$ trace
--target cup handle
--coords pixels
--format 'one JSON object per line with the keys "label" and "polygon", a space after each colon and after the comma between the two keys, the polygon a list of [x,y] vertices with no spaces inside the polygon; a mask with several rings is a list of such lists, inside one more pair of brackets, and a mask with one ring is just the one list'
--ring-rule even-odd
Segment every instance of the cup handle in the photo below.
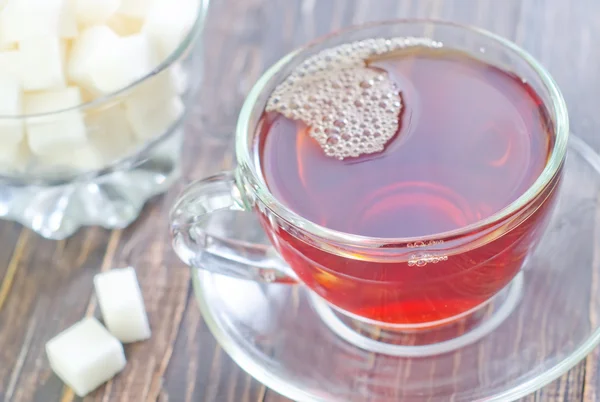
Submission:
{"label": "cup handle", "polygon": [[[238,239],[257,231],[255,225],[241,225],[235,214],[253,214],[254,212],[245,207],[232,172],[224,172],[192,183],[185,188],[170,212],[170,222],[173,248],[181,260],[190,266],[233,277],[269,283],[296,283],[297,279],[289,267],[269,243],[263,244]],[[225,220],[226,224],[214,219],[217,215]]]}

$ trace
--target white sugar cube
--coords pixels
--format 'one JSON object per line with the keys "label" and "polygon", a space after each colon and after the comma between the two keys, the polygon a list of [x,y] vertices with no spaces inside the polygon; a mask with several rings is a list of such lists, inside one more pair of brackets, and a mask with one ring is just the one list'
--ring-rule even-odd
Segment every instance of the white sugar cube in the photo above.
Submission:
{"label": "white sugar cube", "polygon": [[59,34],[58,36],[62,39],[73,39],[77,37],[79,33],[78,24],[76,13],[76,10],[73,4],[73,0],[63,0],[62,12],[59,18]]}
{"label": "white sugar cube", "polygon": [[72,38],[77,35],[77,27],[74,14],[68,4],[68,0],[8,0],[5,6],[0,12],[0,45],[7,46],[29,38],[52,37],[59,37],[65,39]]}
{"label": "white sugar cube", "polygon": [[30,152],[28,147],[25,141],[15,144],[7,143],[0,147],[0,164],[2,167],[2,169],[21,170],[26,166],[29,160],[30,156]]}
{"label": "white sugar cube", "polygon": [[30,38],[22,40],[19,44],[21,59],[21,75],[25,91],[36,91],[61,88],[65,86],[65,52],[64,43],[57,37],[51,37],[46,37]]}
{"label": "white sugar cube", "polygon": [[[132,93],[132,99],[136,98],[143,98],[146,102],[158,107],[162,100],[177,96],[182,92],[183,85],[187,85],[185,78],[181,76],[181,72],[173,68],[169,68],[149,78],[139,85],[135,89]],[[177,65],[173,65],[175,68]]]}
{"label": "white sugar cube", "polygon": [[96,25],[105,23],[119,8],[121,4],[121,0],[73,0],[74,3],[75,13],[77,20],[81,25]]}
{"label": "white sugar cube", "polygon": [[124,110],[121,106],[116,105],[104,110],[90,111],[86,117],[86,124],[90,142],[96,147],[106,161],[113,161],[126,155],[134,147],[133,134]]}
{"label": "white sugar cube", "polygon": [[17,50],[11,50],[7,51],[0,51],[0,73],[9,74],[17,78],[22,81],[21,53]]}
{"label": "white sugar cube", "polygon": [[99,149],[97,149],[92,143],[73,149],[72,154],[71,160],[65,162],[70,166],[76,169],[85,170],[92,170],[99,169],[105,166],[107,162],[103,157]]}
{"label": "white sugar cube", "polygon": [[114,269],[105,273],[97,274],[94,278],[94,282],[96,294],[105,324],[111,333],[124,343],[128,343],[148,339],[151,333],[141,291],[133,267],[119,269]]}
{"label": "white sugar cube", "polygon": [[0,40],[0,51],[17,50],[18,48],[18,46],[16,42],[14,43],[3,43],[1,39]]}
{"label": "white sugar cube", "polygon": [[[1,147],[11,148],[10,146],[20,143],[24,135],[23,121],[19,116],[23,114],[23,91],[20,81],[12,75],[6,74],[0,72],[0,141]],[[14,116],[12,119],[10,116]]]}
{"label": "white sugar cube", "polygon": [[135,135],[140,140],[146,140],[163,134],[173,126],[182,116],[184,111],[184,106],[179,96],[169,98],[150,99],[141,97],[134,97],[126,101],[126,110],[128,119]]}
{"label": "white sugar cube", "polygon": [[73,169],[80,171],[94,170],[101,168],[105,165],[105,160],[99,150],[91,144],[85,144],[78,146],[53,150],[52,154],[45,155],[39,158],[39,162],[45,165],[64,168]]}
{"label": "white sugar cube", "polygon": [[126,16],[122,14],[115,14],[107,21],[107,25],[113,30],[120,36],[128,36],[136,34],[141,32],[143,24],[143,20],[141,19]]}
{"label": "white sugar cube", "polygon": [[179,95],[182,89],[182,82],[174,69],[168,69],[155,76],[151,77],[134,90],[131,95],[125,102],[127,117],[135,135],[140,140],[145,140],[162,134],[168,130],[174,122],[178,120],[183,113],[184,107]]}
{"label": "white sugar cube", "polygon": [[126,360],[121,343],[112,335],[94,318],[86,318],[53,338],[46,345],[46,352],[52,369],[62,381],[71,387],[78,396],[83,397],[113,377],[125,368]]}
{"label": "white sugar cube", "polygon": [[123,0],[117,13],[130,17],[143,19],[148,13],[149,6],[152,2],[147,0]]}
{"label": "white sugar cube", "polygon": [[81,104],[81,95],[79,89],[74,86],[61,90],[27,94],[24,99],[24,110],[27,115],[50,113],[46,115],[27,118],[25,123],[28,142],[33,153],[39,155],[49,155],[60,151],[65,147],[73,147],[82,146],[87,142],[86,130],[83,117],[80,110],[76,109],[55,113],[51,112],[72,108]]}
{"label": "white sugar cube", "polygon": [[27,93],[25,99],[25,109],[26,114],[36,114],[47,113],[74,107],[81,105],[81,95],[80,90],[76,87],[69,87],[61,90],[32,93]]}
{"label": "white sugar cube", "polygon": [[96,89],[103,93],[110,93],[126,87],[148,74],[158,65],[158,58],[146,35],[141,34],[137,34],[126,37],[119,38],[111,52],[107,54],[90,68],[90,76]]}
{"label": "white sugar cube", "polygon": [[198,15],[199,0],[180,0],[176,1],[170,0],[155,0],[149,10],[142,30],[149,35],[160,56],[163,60],[175,51],[192,27]]}
{"label": "white sugar cube", "polygon": [[100,25],[85,29],[75,42],[70,54],[67,66],[67,73],[69,80],[85,88],[93,93],[99,92],[94,83],[92,76],[92,72],[93,66],[103,62],[102,60],[108,57],[113,58],[111,55],[113,53],[119,38],[117,34],[108,27]]}

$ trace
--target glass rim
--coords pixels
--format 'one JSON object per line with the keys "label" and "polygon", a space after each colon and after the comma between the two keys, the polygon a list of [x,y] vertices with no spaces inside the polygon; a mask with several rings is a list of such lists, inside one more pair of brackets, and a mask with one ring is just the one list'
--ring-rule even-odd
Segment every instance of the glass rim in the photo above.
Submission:
{"label": "glass rim", "polygon": [[[112,160],[99,168],[75,171],[38,172],[0,171],[0,180],[19,185],[29,185],[54,186],[67,184],[83,177],[98,177],[110,173],[135,161],[138,156],[143,155],[161,143],[172,135],[179,120],[178,120],[161,135],[146,141],[126,154]],[[108,105],[136,88],[151,78],[162,73],[183,57],[188,48],[192,45],[203,30],[210,0],[197,0],[199,4],[198,12],[191,28],[177,46],[175,50],[152,70],[128,85],[120,89],[103,95],[98,98],[71,107],[38,114],[7,116],[0,115],[0,123],[4,121],[23,120],[51,116]]]}
{"label": "glass rim", "polygon": [[[250,172],[251,176],[243,178],[251,180],[252,190],[259,200],[273,213],[291,225],[313,236],[342,244],[361,247],[368,246],[376,247],[386,244],[401,244],[454,238],[466,235],[479,229],[502,221],[518,211],[532,201],[545,188],[550,184],[562,165],[567,152],[569,129],[569,121],[566,103],[557,84],[547,70],[531,55],[515,43],[499,35],[475,26],[442,20],[418,19],[399,19],[352,26],[337,32],[323,36],[287,54],[266,71],[253,86],[242,107],[236,129],[236,155],[239,166],[245,172]],[[250,127],[251,117],[258,102],[271,79],[290,62],[303,53],[322,44],[331,38],[336,38],[348,33],[355,32],[371,28],[411,24],[428,24],[455,28],[485,37],[515,54],[530,67],[541,81],[545,90],[549,93],[553,110],[549,110],[554,122],[555,140],[548,161],[543,170],[533,184],[512,203],[490,216],[454,230],[416,237],[370,237],[339,231],[322,226],[303,217],[286,207],[271,193],[253,161],[248,144],[249,137],[254,135],[254,127]]]}

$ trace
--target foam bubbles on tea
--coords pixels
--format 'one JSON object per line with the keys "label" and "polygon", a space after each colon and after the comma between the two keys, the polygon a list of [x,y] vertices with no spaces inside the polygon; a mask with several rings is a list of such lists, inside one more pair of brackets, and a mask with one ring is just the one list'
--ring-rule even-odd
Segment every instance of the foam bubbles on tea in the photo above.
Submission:
{"label": "foam bubbles on tea", "polygon": [[384,70],[367,67],[367,60],[374,56],[383,54],[408,46],[436,46],[435,42],[422,38],[405,38],[385,39],[381,38],[355,42],[327,49],[308,59],[293,71],[287,79],[275,89],[269,100],[266,108],[267,112],[277,112],[292,120],[301,121],[308,126],[310,136],[316,140],[327,155],[340,159],[374,153],[382,151],[389,140],[395,136],[399,127],[399,118],[402,106],[400,90]]}

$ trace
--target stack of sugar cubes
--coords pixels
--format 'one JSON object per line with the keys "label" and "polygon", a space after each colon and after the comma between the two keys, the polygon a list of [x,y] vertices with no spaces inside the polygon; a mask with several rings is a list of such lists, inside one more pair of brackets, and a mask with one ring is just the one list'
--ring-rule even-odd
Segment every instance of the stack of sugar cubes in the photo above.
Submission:
{"label": "stack of sugar cubes", "polygon": [[130,268],[115,269],[96,275],[94,279],[95,291],[106,328],[95,318],[86,318],[57,335],[46,344],[46,351],[52,370],[79,396],[83,397],[124,369],[126,360],[122,343],[130,343],[148,339],[151,333],[142,295],[134,269]]}
{"label": "stack of sugar cubes", "polygon": [[96,169],[132,151],[137,146],[164,133],[180,120],[184,109],[181,97],[187,85],[182,67],[177,61],[161,72],[145,79],[174,52],[190,31],[198,14],[200,0],[4,0],[0,5],[0,162],[2,169],[22,170],[37,167],[61,166],[78,170]]}

